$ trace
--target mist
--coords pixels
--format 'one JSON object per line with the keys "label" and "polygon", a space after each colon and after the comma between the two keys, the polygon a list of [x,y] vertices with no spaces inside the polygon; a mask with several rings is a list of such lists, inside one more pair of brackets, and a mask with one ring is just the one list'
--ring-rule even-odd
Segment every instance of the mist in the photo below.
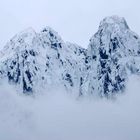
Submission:
{"label": "mist", "polygon": [[39,94],[33,97],[25,96],[21,94],[15,92],[14,88],[5,84],[0,84],[0,139],[3,140],[40,140],[105,140],[116,140],[120,139],[131,140],[140,140],[140,134],[139,132],[140,128],[140,108],[139,110],[140,102],[140,93],[139,95],[140,87],[140,77],[131,76],[127,85],[126,92],[122,95],[118,96],[116,100],[98,99],[93,98],[89,97],[85,98],[75,98],[72,96],[65,93],[59,92],[54,93],[44,92],[43,94]]}

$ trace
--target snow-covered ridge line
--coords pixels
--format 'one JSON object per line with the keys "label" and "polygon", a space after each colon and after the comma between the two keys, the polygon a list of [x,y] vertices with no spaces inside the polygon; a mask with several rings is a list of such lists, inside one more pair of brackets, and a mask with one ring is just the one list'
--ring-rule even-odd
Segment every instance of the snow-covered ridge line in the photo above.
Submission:
{"label": "snow-covered ridge line", "polygon": [[122,93],[125,89],[126,84],[128,77],[128,73],[136,74],[140,72],[139,70],[140,46],[140,40],[139,36],[132,32],[128,26],[124,18],[116,16],[112,16],[106,18],[101,21],[99,28],[97,32],[90,40],[89,44],[88,49],[84,49],[79,46],[75,44],[69,43],[65,43],[59,35],[54,30],[49,27],[44,28],[40,33],[36,33],[33,29],[30,28],[18,34],[11,39],[0,53],[0,79],[7,79],[8,82],[16,86],[18,90],[19,90],[26,94],[32,94],[45,89],[49,90],[58,87],[63,89],[71,93],[77,93],[77,95],[91,95],[104,97],[111,97],[117,93]]}

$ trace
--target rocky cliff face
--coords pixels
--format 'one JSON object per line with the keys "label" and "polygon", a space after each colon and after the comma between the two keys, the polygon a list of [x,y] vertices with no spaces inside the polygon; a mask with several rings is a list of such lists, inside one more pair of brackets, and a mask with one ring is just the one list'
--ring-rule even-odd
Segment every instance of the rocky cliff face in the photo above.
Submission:
{"label": "rocky cliff face", "polygon": [[65,43],[58,34],[49,27],[44,28],[40,33],[36,33],[33,29],[28,29],[18,34],[9,41],[4,48],[0,53],[0,80],[4,79],[8,80],[10,84],[16,85],[17,89],[27,94],[32,94],[44,89],[49,89],[57,87],[62,87],[68,92],[75,92],[79,95],[95,95],[103,97],[110,97],[118,93],[122,93],[125,89],[128,78],[130,73],[139,74],[140,70],[140,41],[139,36],[132,32],[129,28],[124,18],[122,18],[115,16],[111,16],[113,17],[108,17],[101,21],[99,28],[97,32],[90,40],[89,44],[88,49],[84,49],[79,46],[75,44],[69,43]]}
{"label": "rocky cliff face", "polygon": [[80,69],[83,64],[81,64],[84,58],[85,54],[85,50],[76,45],[68,43],[64,43],[60,36],[54,31],[50,27],[46,27],[39,33],[35,33],[34,29],[28,29],[18,34],[9,41],[0,54],[1,58],[0,63],[0,75],[1,79],[5,78],[10,82],[8,83],[14,84],[24,92],[22,93],[30,94],[44,88],[52,88],[60,86],[66,88],[68,91],[76,88],[79,82],[79,77],[78,73],[80,74],[81,69]]}
{"label": "rocky cliff face", "polygon": [[140,57],[140,41],[139,37],[135,33],[130,30],[124,18],[122,18],[115,16],[111,16],[113,17],[108,17],[104,19],[101,22],[98,30],[96,34],[90,39],[90,43],[88,49],[88,55],[87,55],[89,71],[88,69],[88,75],[85,79],[85,84],[88,83],[87,93],[92,94],[96,93],[102,97],[104,96],[108,97],[111,96],[116,93],[120,93],[124,91],[128,77],[129,74],[132,73],[138,74],[139,72],[139,65],[140,61],[138,61]]}

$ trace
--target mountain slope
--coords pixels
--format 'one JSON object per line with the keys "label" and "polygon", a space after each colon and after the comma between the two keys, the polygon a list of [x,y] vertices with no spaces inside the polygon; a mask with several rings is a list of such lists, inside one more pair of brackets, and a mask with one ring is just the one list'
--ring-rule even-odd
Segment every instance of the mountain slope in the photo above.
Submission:
{"label": "mountain slope", "polygon": [[33,29],[30,28],[18,34],[9,41],[4,48],[0,53],[0,78],[8,80],[12,84],[16,86],[18,90],[24,93],[28,94],[32,94],[45,89],[49,90],[54,89],[58,87],[62,88],[68,92],[72,93],[76,93],[79,95],[91,95],[105,97],[110,97],[118,93],[122,93],[125,89],[125,87],[130,73],[139,74],[140,70],[140,38],[133,32],[129,28],[124,18],[122,18],[115,16],[105,18],[101,22],[99,28],[97,32],[90,40],[89,44],[88,49],[84,49],[79,46],[75,44],[69,43],[65,43],[58,34],[58,33],[49,27],[44,28],[40,33],[36,33]]}
{"label": "mountain slope", "polygon": [[36,92],[44,87],[51,88],[55,87],[60,86],[70,89],[74,88],[77,84],[79,79],[77,74],[80,70],[79,66],[85,54],[84,53],[85,50],[76,45],[65,44],[59,35],[49,27],[45,27],[40,33],[35,33],[34,29],[28,29],[20,33],[11,39],[0,53],[1,56],[0,65],[1,78],[7,78],[10,83],[15,84],[25,93],[29,94],[35,92]]}
{"label": "mountain slope", "polygon": [[139,70],[140,48],[140,40],[138,36],[133,32],[130,30],[124,18],[122,18],[115,16],[111,16],[113,17],[108,17],[104,19],[101,22],[97,33],[90,39],[90,43],[88,49],[88,55],[87,57],[90,68],[88,71],[89,74],[87,79],[84,81],[89,83],[88,90],[88,94],[97,93],[102,97],[105,96],[113,96],[111,95],[115,93],[119,93],[124,92],[129,73],[133,73],[138,74]]}

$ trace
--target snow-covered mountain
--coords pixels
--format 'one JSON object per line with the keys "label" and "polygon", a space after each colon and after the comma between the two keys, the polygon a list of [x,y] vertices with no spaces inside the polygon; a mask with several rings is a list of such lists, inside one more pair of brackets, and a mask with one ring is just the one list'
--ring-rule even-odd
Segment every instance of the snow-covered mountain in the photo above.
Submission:
{"label": "snow-covered mountain", "polygon": [[6,80],[11,84],[15,85],[17,89],[27,94],[31,94],[36,93],[44,89],[54,89],[58,87],[62,88],[71,93],[74,92],[79,94],[77,95],[95,95],[103,97],[108,97],[124,91],[128,77],[130,73],[139,74],[140,70],[140,38],[133,32],[129,28],[124,18],[122,18],[115,16],[105,18],[101,22],[99,28],[97,32],[90,40],[89,44],[88,49],[84,49],[76,44],[68,43],[64,42],[58,34],[52,29],[48,27],[44,28],[40,33],[36,33],[33,29],[30,28],[18,34],[11,39],[6,45],[0,53],[0,80]]}
{"label": "snow-covered mountain", "polygon": [[107,97],[111,96],[116,93],[120,93],[124,91],[125,89],[126,83],[128,79],[128,75],[131,73],[139,74],[140,67],[140,38],[135,33],[130,30],[124,18],[121,18],[117,16],[111,16],[113,17],[108,17],[104,19],[101,22],[98,30],[96,34],[90,39],[90,43],[88,48],[87,59],[87,64],[89,68],[86,76],[84,82],[85,86],[88,82],[88,87],[85,91],[89,94],[97,94],[101,96],[101,97],[105,96]]}
{"label": "snow-covered mountain", "polygon": [[85,50],[77,45],[68,43],[64,43],[60,36],[54,31],[50,28],[46,26],[40,33],[36,33],[33,29],[28,29],[18,34],[9,41],[3,49],[0,54],[0,75],[1,79],[5,78],[11,83],[17,85],[18,89],[22,90],[24,94],[25,93],[29,94],[39,91],[44,88],[48,89],[58,87],[63,87],[67,89],[67,91],[72,91],[70,90],[76,89],[75,87],[79,86],[79,77],[81,73],[82,69],[80,68],[85,64],[83,64],[85,56]]}

